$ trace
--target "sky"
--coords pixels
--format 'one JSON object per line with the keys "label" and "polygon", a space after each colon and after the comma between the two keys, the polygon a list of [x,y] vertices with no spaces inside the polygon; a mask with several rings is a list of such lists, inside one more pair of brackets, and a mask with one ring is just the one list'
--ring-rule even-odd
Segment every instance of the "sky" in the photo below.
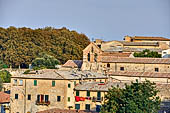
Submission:
{"label": "sky", "polygon": [[43,28],[49,26],[56,28],[60,28],[65,27],[71,30],[74,30],[87,36],[91,39],[116,40],[123,40],[124,36],[128,35],[131,36],[159,36],[163,37],[170,38],[170,0],[0,0],[0,27],[8,28],[9,26],[22,27],[27,27],[35,29],[36,28]]}

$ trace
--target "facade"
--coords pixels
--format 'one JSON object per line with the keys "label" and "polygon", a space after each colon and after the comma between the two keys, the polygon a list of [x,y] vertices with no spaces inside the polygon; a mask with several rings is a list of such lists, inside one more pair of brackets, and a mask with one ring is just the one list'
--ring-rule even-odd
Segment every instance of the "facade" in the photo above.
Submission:
{"label": "facade", "polygon": [[35,113],[39,111],[56,108],[63,109],[75,109],[75,105],[74,90],[75,85],[80,83],[83,81],[100,81],[102,82],[107,81],[107,77],[104,75],[90,72],[86,71],[82,72],[82,71],[73,72],[75,71],[67,71],[47,70],[39,70],[38,72],[32,71],[30,73],[26,74],[17,74],[12,76],[11,79],[11,98],[10,102],[11,106],[11,113]]}

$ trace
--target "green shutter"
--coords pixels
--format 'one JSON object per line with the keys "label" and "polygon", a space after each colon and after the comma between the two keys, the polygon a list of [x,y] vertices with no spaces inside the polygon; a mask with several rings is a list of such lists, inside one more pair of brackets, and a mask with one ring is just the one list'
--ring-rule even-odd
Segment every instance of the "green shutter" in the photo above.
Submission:
{"label": "green shutter", "polygon": [[76,96],[79,96],[79,91],[76,91]]}
{"label": "green shutter", "polygon": [[68,102],[70,102],[70,97],[68,97]]}
{"label": "green shutter", "polygon": [[55,86],[55,81],[52,81],[52,86]]}
{"label": "green shutter", "polygon": [[69,82],[68,87],[69,88],[71,88],[71,84]]}
{"label": "green shutter", "polygon": [[87,96],[90,97],[90,91],[87,91]]}
{"label": "green shutter", "polygon": [[34,80],[34,86],[37,86],[37,80]]}
{"label": "green shutter", "polygon": [[80,108],[80,104],[75,104],[75,109],[79,110]]}

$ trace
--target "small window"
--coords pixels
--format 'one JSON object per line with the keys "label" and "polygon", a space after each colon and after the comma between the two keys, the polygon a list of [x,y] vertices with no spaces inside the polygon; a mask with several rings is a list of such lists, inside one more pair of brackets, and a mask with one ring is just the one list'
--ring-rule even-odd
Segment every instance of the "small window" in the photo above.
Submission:
{"label": "small window", "polygon": [[52,87],[56,86],[55,85],[55,81],[52,81]]}
{"label": "small window", "polygon": [[79,91],[76,91],[76,96],[79,96]]}
{"label": "small window", "polygon": [[101,45],[96,45],[100,48],[101,48]]}
{"label": "small window", "polygon": [[69,82],[68,87],[69,88],[71,88],[71,84]]}
{"label": "small window", "polygon": [[91,49],[92,54],[94,51],[93,46]]}
{"label": "small window", "polygon": [[70,102],[70,97],[68,97],[68,102]]}
{"label": "small window", "polygon": [[75,109],[79,110],[80,108],[80,104],[75,104]]}
{"label": "small window", "polygon": [[23,80],[19,80],[19,85],[23,85]]}
{"label": "small window", "polygon": [[34,80],[34,86],[37,86],[37,80]]}
{"label": "small window", "polygon": [[17,85],[17,79],[14,79],[13,81],[13,85]]}
{"label": "small window", "polygon": [[88,53],[88,61],[90,61],[90,53]]}
{"label": "small window", "polygon": [[87,91],[87,97],[90,97],[90,91]]}
{"label": "small window", "polygon": [[120,70],[123,71],[124,71],[124,67],[120,67]]}
{"label": "small window", "polygon": [[110,64],[108,62],[107,67],[108,68],[110,68]]}
{"label": "small window", "polygon": [[31,100],[31,96],[32,95],[28,94],[28,100]]}
{"label": "small window", "polygon": [[90,110],[90,104],[86,104],[85,106],[85,110],[91,111]]}
{"label": "small window", "polygon": [[155,72],[159,72],[159,68],[155,68]]}
{"label": "small window", "polygon": [[57,96],[57,101],[60,102],[61,100],[61,96]]}
{"label": "small window", "polygon": [[37,95],[37,101],[40,102],[40,95]]}
{"label": "small window", "polygon": [[18,99],[18,94],[15,94],[15,99]]}
{"label": "small window", "polygon": [[49,100],[49,95],[45,95],[45,102],[48,102]]}

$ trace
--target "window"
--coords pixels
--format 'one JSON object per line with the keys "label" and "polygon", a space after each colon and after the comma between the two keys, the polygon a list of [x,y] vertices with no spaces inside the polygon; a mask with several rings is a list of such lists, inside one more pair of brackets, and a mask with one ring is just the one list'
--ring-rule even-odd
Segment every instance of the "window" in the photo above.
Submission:
{"label": "window", "polygon": [[57,96],[57,100],[58,102],[61,101],[61,96]]}
{"label": "window", "polygon": [[85,106],[85,110],[91,111],[90,110],[90,104],[86,104]]}
{"label": "window", "polygon": [[94,51],[93,46],[91,49],[92,54]]}
{"label": "window", "polygon": [[108,68],[110,68],[110,64],[108,62],[107,67]]}
{"label": "window", "polygon": [[40,95],[37,95],[37,101],[40,102]]}
{"label": "window", "polygon": [[68,87],[69,88],[71,88],[71,84],[69,82]]}
{"label": "window", "polygon": [[45,95],[45,102],[48,102],[49,100],[49,95]]}
{"label": "window", "polygon": [[124,71],[124,67],[120,67],[120,70],[123,71]]}
{"label": "window", "polygon": [[97,56],[98,56],[96,52],[94,56],[94,61],[97,62]]}
{"label": "window", "polygon": [[101,48],[101,45],[96,45],[100,48]]}
{"label": "window", "polygon": [[17,85],[17,79],[14,79],[13,81],[13,85]]}
{"label": "window", "polygon": [[90,91],[87,91],[87,97],[90,97]]}
{"label": "window", "polygon": [[88,61],[90,61],[90,53],[88,53]]}
{"label": "window", "polygon": [[56,86],[55,85],[55,81],[52,81],[52,87]]}
{"label": "window", "polygon": [[34,80],[34,86],[37,86],[37,80]]}
{"label": "window", "polygon": [[15,99],[18,99],[18,94],[15,94]]}
{"label": "window", "polygon": [[28,100],[31,100],[31,96],[32,95],[28,94]]}
{"label": "window", "polygon": [[40,102],[43,102],[44,100],[44,95],[40,95]]}
{"label": "window", "polygon": [[79,96],[79,91],[76,91],[76,96]]}
{"label": "window", "polygon": [[70,102],[70,97],[68,97],[68,102]]}
{"label": "window", "polygon": [[23,80],[19,80],[19,85],[23,85]]}
{"label": "window", "polygon": [[101,92],[97,92],[97,100],[101,100]]}
{"label": "window", "polygon": [[80,108],[80,104],[75,104],[75,109],[79,110]]}
{"label": "window", "polygon": [[155,72],[159,72],[159,68],[155,68]]}

